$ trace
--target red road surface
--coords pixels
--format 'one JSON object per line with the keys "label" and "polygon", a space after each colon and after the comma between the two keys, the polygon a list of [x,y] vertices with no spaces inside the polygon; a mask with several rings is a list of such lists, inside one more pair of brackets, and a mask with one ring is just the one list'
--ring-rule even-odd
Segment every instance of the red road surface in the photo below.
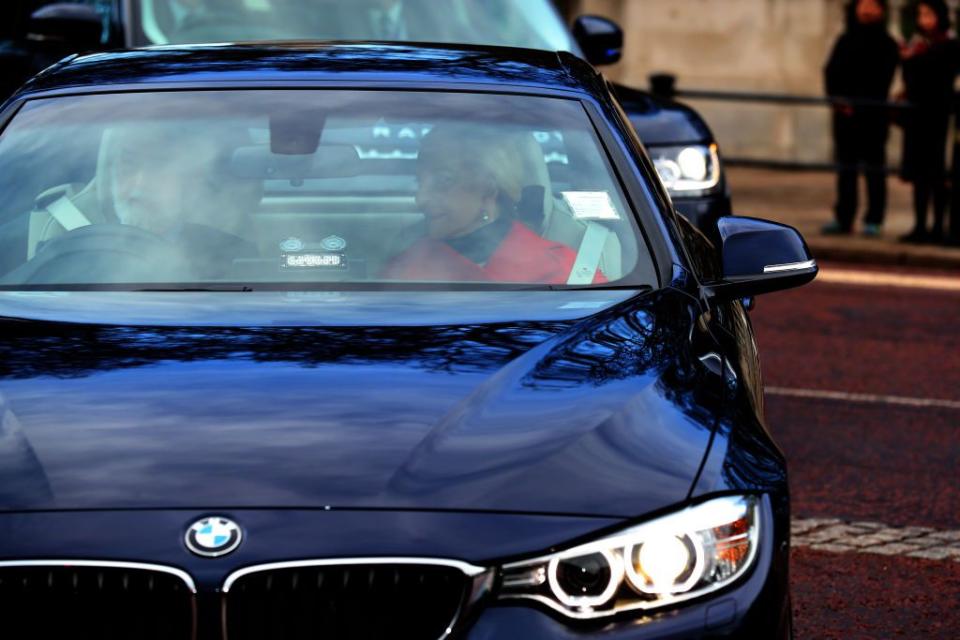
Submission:
{"label": "red road surface", "polygon": [[839,555],[800,549],[793,553],[792,576],[796,636],[798,640],[864,640],[901,638],[912,640],[955,640],[960,637],[958,605],[960,601],[960,563],[857,555]]}
{"label": "red road surface", "polygon": [[[789,459],[794,517],[874,521],[894,526],[923,526],[960,531],[960,410],[769,395],[767,401],[767,421]],[[798,291],[761,297],[753,314],[767,386],[960,401],[960,293],[917,289],[816,283]],[[960,638],[960,562],[924,560],[868,554],[834,554],[801,548],[794,551],[792,571],[797,637],[802,640],[817,638]]]}

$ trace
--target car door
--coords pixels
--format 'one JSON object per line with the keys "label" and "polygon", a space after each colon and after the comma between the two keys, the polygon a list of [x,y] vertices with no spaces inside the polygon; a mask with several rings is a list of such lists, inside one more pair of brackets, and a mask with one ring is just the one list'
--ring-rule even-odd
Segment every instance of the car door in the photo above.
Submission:
{"label": "car door", "polygon": [[[755,414],[763,416],[763,390],[758,349],[746,305],[741,300],[725,301],[709,300],[702,323],[712,336],[718,349],[716,353],[720,358],[706,364],[712,368],[717,375],[723,377],[727,386],[732,393],[743,391]],[[690,262],[699,282],[719,281],[722,277],[721,254],[706,236],[683,216],[678,216],[679,227]]]}

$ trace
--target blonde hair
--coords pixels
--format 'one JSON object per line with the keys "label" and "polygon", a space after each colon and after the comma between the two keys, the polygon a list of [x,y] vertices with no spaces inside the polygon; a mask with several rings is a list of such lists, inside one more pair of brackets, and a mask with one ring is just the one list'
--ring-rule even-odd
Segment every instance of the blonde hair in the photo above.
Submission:
{"label": "blonde hair", "polygon": [[517,136],[492,126],[472,124],[445,124],[434,127],[422,140],[418,161],[421,169],[425,166],[452,167],[480,188],[494,190],[515,205],[519,202],[522,190],[522,163]]}

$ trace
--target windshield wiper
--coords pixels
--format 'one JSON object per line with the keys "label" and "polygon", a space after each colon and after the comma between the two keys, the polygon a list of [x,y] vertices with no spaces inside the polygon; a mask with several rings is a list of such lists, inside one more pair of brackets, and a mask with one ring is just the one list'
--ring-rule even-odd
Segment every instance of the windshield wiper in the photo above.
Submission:
{"label": "windshield wiper", "polygon": [[591,284],[589,285],[575,286],[567,285],[551,285],[549,290],[556,291],[636,291],[637,293],[650,291],[654,288],[650,285],[624,284]]}
{"label": "windshield wiper", "polygon": [[235,292],[246,293],[255,291],[252,287],[245,285],[237,285],[235,286],[192,287],[171,287],[139,288],[133,289],[130,291],[141,292],[168,292],[179,293],[186,292],[190,293],[197,292]]}

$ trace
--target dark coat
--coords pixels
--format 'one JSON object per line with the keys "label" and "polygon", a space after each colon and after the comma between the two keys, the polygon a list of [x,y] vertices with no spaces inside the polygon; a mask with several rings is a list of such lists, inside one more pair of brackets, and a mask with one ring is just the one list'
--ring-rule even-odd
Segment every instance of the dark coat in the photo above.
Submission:
{"label": "dark coat", "polygon": [[[888,33],[884,24],[870,25],[852,24],[837,40],[825,69],[826,92],[829,97],[886,101],[899,60],[898,44]],[[864,119],[876,126],[885,128],[888,119],[886,109],[881,106],[854,108],[855,117]]]}
{"label": "dark coat", "polygon": [[960,69],[960,45],[953,37],[932,43],[923,51],[903,61],[903,75],[908,101],[924,110],[950,112],[953,98],[955,77]]}
{"label": "dark coat", "polygon": [[945,169],[945,151],[949,125],[949,118],[953,108],[955,79],[960,67],[960,44],[954,39],[946,38],[931,44],[903,62],[903,73],[907,100],[915,107],[904,116],[904,148],[902,170],[903,177],[910,180],[925,176],[936,178],[943,176]]}

